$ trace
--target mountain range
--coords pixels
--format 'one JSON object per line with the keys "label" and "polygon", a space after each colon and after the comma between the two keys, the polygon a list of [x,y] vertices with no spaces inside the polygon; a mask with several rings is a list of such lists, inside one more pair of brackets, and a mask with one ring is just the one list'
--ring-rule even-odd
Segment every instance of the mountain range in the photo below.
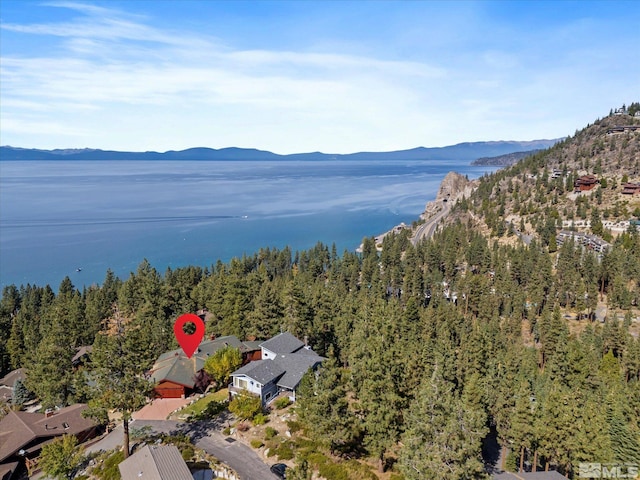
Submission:
{"label": "mountain range", "polygon": [[37,160],[79,160],[83,161],[94,160],[178,160],[201,161],[235,161],[300,160],[439,160],[472,161],[482,157],[492,157],[517,152],[545,149],[554,145],[559,139],[551,140],[511,141],[466,142],[450,146],[425,148],[421,147],[411,149],[386,152],[362,152],[347,154],[331,154],[316,152],[281,155],[268,151],[233,147],[220,149],[201,147],[177,151],[156,152],[152,151],[140,152],[113,151],[96,149],[59,149],[53,150],[31,149],[7,146],[0,146],[0,161]]}

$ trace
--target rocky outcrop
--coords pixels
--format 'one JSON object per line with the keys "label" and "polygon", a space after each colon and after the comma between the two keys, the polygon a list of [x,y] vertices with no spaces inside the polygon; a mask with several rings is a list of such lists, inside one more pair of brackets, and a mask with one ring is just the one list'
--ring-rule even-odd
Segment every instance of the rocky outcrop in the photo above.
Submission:
{"label": "rocky outcrop", "polygon": [[454,200],[463,195],[467,195],[471,193],[475,187],[475,182],[470,180],[465,176],[453,171],[447,174],[441,183],[436,197],[436,201]]}

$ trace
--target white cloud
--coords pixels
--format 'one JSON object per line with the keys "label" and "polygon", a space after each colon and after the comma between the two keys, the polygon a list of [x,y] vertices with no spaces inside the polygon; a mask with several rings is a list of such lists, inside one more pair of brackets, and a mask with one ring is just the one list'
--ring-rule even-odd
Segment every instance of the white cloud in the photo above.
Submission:
{"label": "white cloud", "polygon": [[[361,150],[391,150],[419,146],[439,146],[463,141],[540,138],[566,135],[582,125],[575,120],[587,110],[596,116],[602,107],[585,104],[585,95],[597,98],[608,109],[614,105],[603,93],[614,90],[621,98],[633,90],[621,80],[607,78],[608,69],[619,62],[609,56],[609,46],[571,41],[571,49],[554,52],[552,48],[567,41],[567,35],[588,32],[594,25],[585,21],[541,34],[524,31],[516,52],[507,43],[486,40],[471,14],[465,17],[465,35],[455,40],[456,50],[448,50],[447,39],[456,37],[456,32],[437,27],[438,43],[422,45],[427,36],[405,35],[407,54],[380,55],[334,50],[318,51],[301,48],[233,48],[212,35],[182,30],[178,21],[173,31],[153,27],[153,18],[93,5],[71,2],[48,4],[69,10],[78,16],[64,21],[28,24],[8,21],[0,26],[6,33],[48,41],[38,54],[16,49],[2,52],[0,87],[3,143],[44,148],[74,147],[73,136],[76,131],[83,146],[129,150],[163,150],[202,146],[241,146],[262,148],[282,153],[318,150],[340,153]],[[638,80],[638,67],[629,62],[626,72],[631,83]],[[514,28],[493,29],[513,34]]]}

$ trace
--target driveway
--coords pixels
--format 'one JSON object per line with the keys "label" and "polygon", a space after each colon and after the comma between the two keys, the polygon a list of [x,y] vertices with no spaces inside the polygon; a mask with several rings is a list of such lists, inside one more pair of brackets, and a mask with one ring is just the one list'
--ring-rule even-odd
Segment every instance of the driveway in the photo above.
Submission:
{"label": "driveway", "polygon": [[[249,447],[230,437],[223,436],[219,431],[226,426],[225,418],[221,417],[212,421],[188,423],[178,421],[160,420],[136,420],[130,423],[130,430],[145,428],[157,433],[182,434],[188,435],[196,446],[206,451],[234,470],[242,480],[263,480],[276,479],[277,477],[270,472],[269,466],[262,461],[256,452]],[[86,449],[87,452],[112,449],[122,444],[123,438],[123,429],[120,425],[100,441]]]}

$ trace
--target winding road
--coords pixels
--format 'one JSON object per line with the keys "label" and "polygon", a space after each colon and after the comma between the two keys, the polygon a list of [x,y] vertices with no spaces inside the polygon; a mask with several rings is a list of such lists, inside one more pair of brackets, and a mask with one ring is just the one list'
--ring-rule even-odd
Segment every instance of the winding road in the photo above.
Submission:
{"label": "winding road", "polygon": [[[136,420],[129,425],[132,432],[138,429],[149,429],[153,432],[186,435],[192,440],[195,445],[215,457],[235,471],[242,480],[268,480],[279,478],[270,472],[269,466],[262,461],[256,452],[244,444],[231,437],[222,435],[221,430],[225,425],[223,420],[216,420],[188,423],[179,421],[161,420]],[[123,429],[120,425],[98,442],[86,448],[85,452],[105,451],[113,449],[121,445],[123,440]]]}
{"label": "winding road", "polygon": [[440,201],[442,207],[440,211],[432,217],[425,221],[425,223],[418,226],[414,235],[411,239],[411,241],[414,246],[420,241],[424,239],[429,238],[433,235],[438,224],[442,218],[448,214],[451,208],[450,202]]}

